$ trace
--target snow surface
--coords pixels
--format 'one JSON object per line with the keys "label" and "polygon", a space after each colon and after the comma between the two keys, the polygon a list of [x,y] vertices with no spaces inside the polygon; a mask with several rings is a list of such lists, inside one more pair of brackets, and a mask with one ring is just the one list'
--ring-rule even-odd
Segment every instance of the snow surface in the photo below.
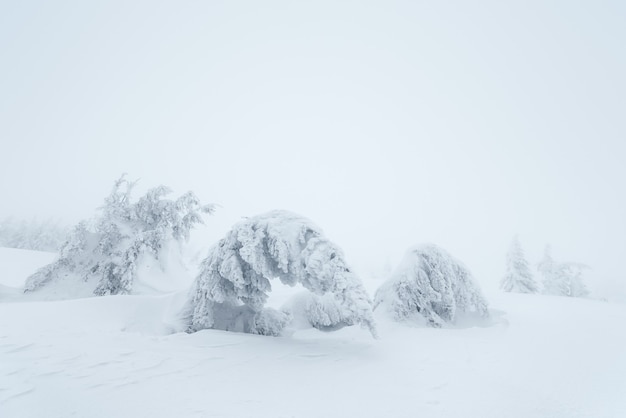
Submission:
{"label": "snow surface", "polygon": [[[313,329],[295,332],[291,337],[269,337],[205,329],[194,334],[170,333],[179,326],[175,315],[185,300],[185,291],[156,295],[111,296],[59,301],[33,301],[16,297],[0,304],[0,418],[57,417],[343,417],[477,417],[481,418],[578,417],[626,417],[626,306],[597,301],[551,296],[497,293],[488,294],[493,322],[487,326],[437,329],[404,326],[379,318],[380,340],[373,340],[367,331],[357,326],[327,333]],[[33,270],[50,261],[49,254],[0,249],[0,285],[15,287],[31,273],[22,269],[31,261]],[[365,282],[371,295],[379,282]]]}

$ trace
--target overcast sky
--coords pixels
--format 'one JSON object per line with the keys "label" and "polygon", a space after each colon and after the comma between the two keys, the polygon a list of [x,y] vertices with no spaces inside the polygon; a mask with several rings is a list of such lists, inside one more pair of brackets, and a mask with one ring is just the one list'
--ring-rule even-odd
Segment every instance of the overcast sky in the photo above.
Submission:
{"label": "overcast sky", "polygon": [[214,1],[26,1],[0,3],[0,216],[56,218],[69,223],[92,215],[122,171],[140,180],[140,190],[164,183],[179,193],[191,189],[204,201],[222,205],[199,234],[214,242],[238,219],[273,209],[289,209],[308,217],[321,226],[365,275],[388,261],[397,262],[409,245],[425,242],[437,243],[465,262],[486,285],[497,283],[504,271],[504,253],[516,232],[533,263],[537,262],[546,243],[552,243],[556,259],[585,262],[594,268],[589,281],[613,283],[626,281],[626,195],[626,1],[457,1],[312,1],[308,2]]}

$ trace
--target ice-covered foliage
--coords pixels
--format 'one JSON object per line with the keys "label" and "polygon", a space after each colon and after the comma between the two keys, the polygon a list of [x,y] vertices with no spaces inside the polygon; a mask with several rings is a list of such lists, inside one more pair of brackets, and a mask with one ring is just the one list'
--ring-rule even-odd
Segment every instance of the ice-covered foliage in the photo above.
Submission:
{"label": "ice-covered foliage", "polygon": [[18,221],[12,218],[6,218],[0,222],[0,247],[6,247],[11,248],[53,252],[58,251],[64,242],[69,232],[67,228],[52,220],[41,221],[34,219],[29,222],[23,221]]}
{"label": "ice-covered foliage", "polygon": [[164,246],[173,241],[181,242],[188,239],[190,231],[195,225],[202,222],[201,214],[213,212],[213,205],[202,205],[195,195],[189,192],[174,200],[164,198],[171,191],[162,185],[149,191],[136,202],[131,202],[131,194],[134,184],[122,176],[115,184],[111,193],[105,200],[104,206],[100,208],[100,214],[93,220],[80,222],[73,230],[60,251],[59,258],[54,262],[40,269],[26,281],[25,291],[34,291],[58,279],[76,275],[82,282],[93,283],[95,295],[120,294],[127,294],[132,291],[139,259],[148,254],[158,261]]}
{"label": "ice-covered foliage", "polygon": [[506,292],[529,293],[537,293],[538,287],[525,256],[518,237],[515,237],[507,254],[506,265],[506,273],[501,282],[501,288]]}
{"label": "ice-covered foliage", "polygon": [[551,247],[547,246],[542,260],[538,265],[538,270],[543,278],[543,293],[550,295],[574,297],[585,297],[589,295],[589,292],[585,285],[582,277],[583,271],[590,268],[584,264],[568,262],[563,263],[555,262],[551,255]]}
{"label": "ice-covered foliage", "polygon": [[298,283],[316,295],[316,300],[325,302],[310,309],[309,316],[311,324],[317,328],[329,330],[357,324],[366,325],[375,336],[371,302],[360,280],[348,266],[340,248],[324,237],[321,230],[307,219],[287,211],[273,211],[246,220],[234,226],[230,232],[212,248],[202,264],[183,314],[190,332],[208,328],[243,332],[266,335],[279,335],[292,318],[289,312],[273,310],[265,307],[272,280],[277,279],[285,285],[294,286]]}
{"label": "ice-covered foliage", "polygon": [[398,321],[410,320],[425,321],[429,326],[440,327],[446,323],[453,323],[461,316],[469,316],[489,317],[487,303],[468,269],[442,249],[431,244],[414,247],[409,250],[402,261],[389,280],[378,289],[375,298],[375,309],[384,308]]}
{"label": "ice-covered foliage", "polygon": [[312,327],[322,331],[334,331],[344,327],[345,323],[343,309],[340,302],[330,293],[320,295],[305,291],[296,294],[287,300],[281,307],[281,311],[288,313],[292,318],[289,327],[294,330],[305,329]]}

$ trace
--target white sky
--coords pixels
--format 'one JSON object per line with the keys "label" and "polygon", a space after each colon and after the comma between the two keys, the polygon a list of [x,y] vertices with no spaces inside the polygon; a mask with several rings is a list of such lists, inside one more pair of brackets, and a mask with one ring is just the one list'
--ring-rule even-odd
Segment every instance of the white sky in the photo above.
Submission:
{"label": "white sky", "polygon": [[166,183],[178,193],[191,189],[205,201],[223,206],[199,234],[214,242],[238,219],[273,209],[289,209],[313,219],[345,250],[348,258],[364,272],[398,260],[410,244],[436,242],[467,263],[483,283],[496,284],[503,272],[505,251],[516,232],[534,264],[549,241],[557,259],[585,262],[593,267],[593,283],[624,282],[623,260],[626,255],[626,116],[626,1],[541,1],[503,2],[383,1],[247,2],[207,1],[54,1],[0,1],[0,216],[56,218],[70,223],[91,215],[124,170],[144,188]]}

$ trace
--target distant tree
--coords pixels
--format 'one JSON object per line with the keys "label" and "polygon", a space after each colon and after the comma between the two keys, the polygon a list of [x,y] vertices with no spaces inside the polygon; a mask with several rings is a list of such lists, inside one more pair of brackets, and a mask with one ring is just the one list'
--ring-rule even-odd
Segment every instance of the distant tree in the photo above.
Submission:
{"label": "distant tree", "polygon": [[59,250],[66,238],[69,229],[54,221],[50,220],[41,221],[34,219],[28,222],[24,221],[18,221],[12,218],[6,218],[0,222],[0,247],[23,249],[54,252]]}
{"label": "distant tree", "polygon": [[324,237],[321,230],[307,219],[287,211],[273,211],[268,213],[250,218],[234,226],[230,232],[212,248],[202,264],[183,314],[190,332],[209,328],[265,335],[279,335],[291,320],[290,312],[274,310],[264,306],[271,288],[271,281],[276,279],[289,286],[300,284],[314,294],[306,308],[306,317],[311,325],[321,330],[332,330],[356,324],[363,324],[375,335],[371,302],[360,280],[348,266],[340,248]]}
{"label": "distant tree", "polygon": [[538,287],[525,256],[517,235],[513,240],[507,254],[506,265],[506,273],[501,282],[501,288],[506,292],[529,293],[537,293]]}
{"label": "distant tree", "polygon": [[386,310],[398,321],[412,320],[425,321],[429,326],[440,327],[447,323],[454,323],[460,315],[467,314],[488,317],[487,303],[468,269],[444,250],[431,244],[411,248],[390,278],[377,290],[375,298],[375,309],[382,308]]}
{"label": "distant tree", "polygon": [[542,284],[543,286],[542,293],[547,294],[559,294],[561,293],[558,287],[558,282],[554,278],[557,268],[557,264],[554,260],[552,256],[552,249],[550,245],[546,245],[543,256],[541,260],[537,265],[537,269],[542,278]]}
{"label": "distant tree", "polygon": [[559,266],[558,275],[564,284],[564,296],[573,297],[579,297],[583,298],[589,296],[589,291],[586,286],[583,279],[583,272],[590,268],[584,264],[568,262],[569,263],[561,263]]}
{"label": "distant tree", "polygon": [[126,294],[131,292],[136,275],[137,263],[141,257],[148,254],[158,260],[162,249],[169,241],[181,242],[188,239],[190,231],[195,225],[202,222],[201,213],[212,213],[213,205],[202,205],[195,195],[189,192],[174,200],[163,198],[171,191],[163,186],[154,188],[136,202],[131,202],[131,192],[135,184],[122,176],[115,184],[111,193],[105,200],[104,206],[100,208],[100,215],[94,220],[80,222],[73,230],[68,239],[61,249],[59,259],[37,271],[26,282],[25,291],[34,291],[60,278],[72,275],[77,276],[85,282],[94,283],[94,295]]}
{"label": "distant tree", "polygon": [[590,268],[584,264],[571,262],[559,263],[554,261],[551,255],[551,247],[548,245],[545,250],[544,255],[537,268],[543,278],[543,294],[573,297],[587,297],[589,292],[585,285],[582,277],[584,270]]}

